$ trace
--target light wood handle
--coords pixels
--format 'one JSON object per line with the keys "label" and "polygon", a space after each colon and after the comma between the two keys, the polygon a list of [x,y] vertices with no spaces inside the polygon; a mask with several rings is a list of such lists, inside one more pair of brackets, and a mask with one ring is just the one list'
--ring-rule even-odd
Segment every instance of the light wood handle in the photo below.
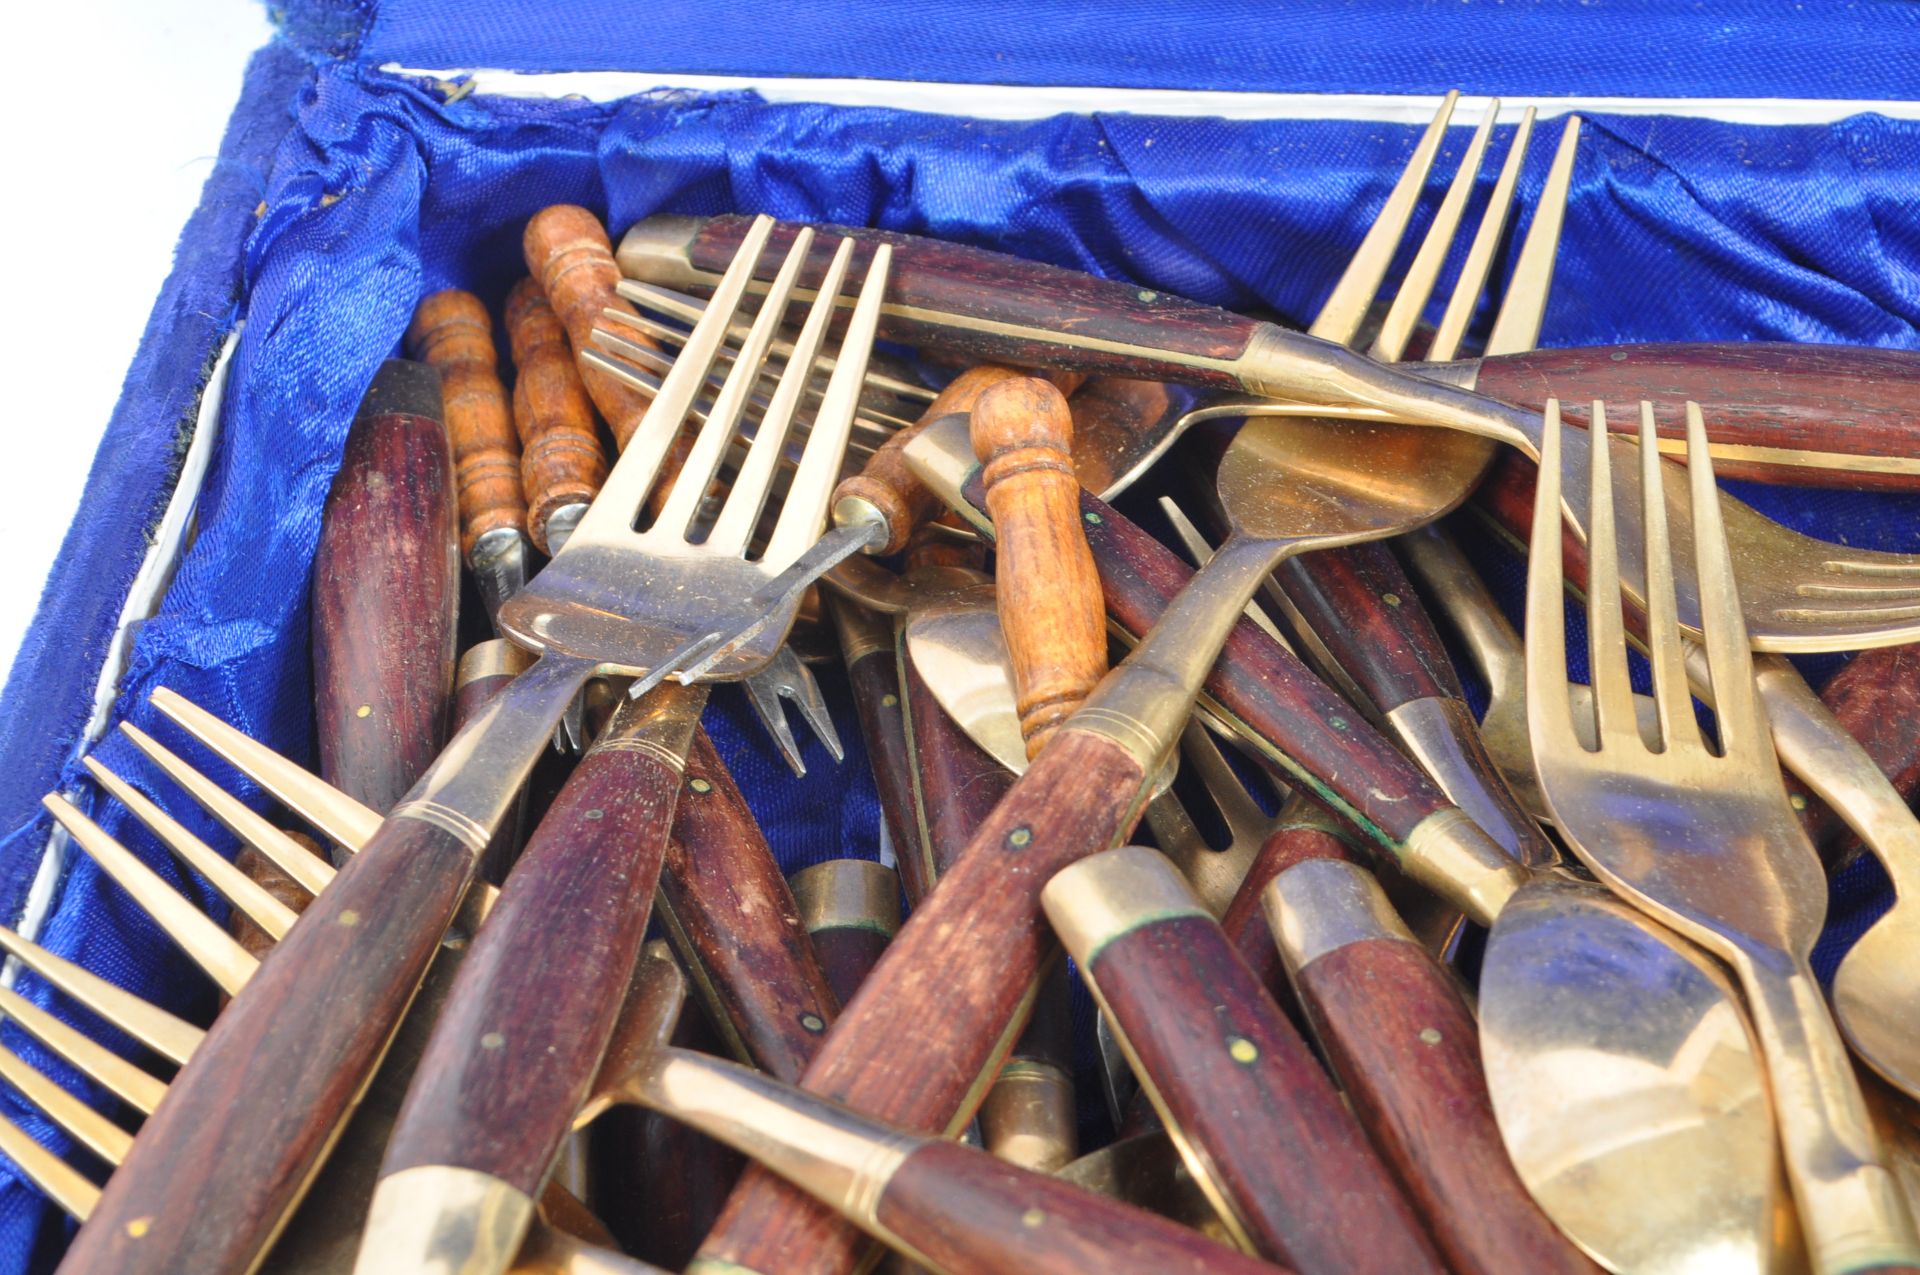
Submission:
{"label": "light wood handle", "polygon": [[591,502],[606,478],[609,466],[597,431],[594,410],[561,323],[537,282],[529,277],[515,286],[507,300],[506,319],[517,375],[513,398],[513,418],[523,449],[520,476],[528,509],[528,527],[534,543],[544,553],[551,553],[547,536],[548,521],[558,509]]}
{"label": "light wood handle", "polygon": [[445,421],[451,446],[460,519],[462,556],[470,558],[480,537],[502,529],[525,533],[527,506],[521,489],[519,449],[506,393],[499,376],[493,333],[485,305],[473,293],[451,288],[431,295],[420,302],[405,338],[409,355],[438,369],[442,377]]}
{"label": "light wood handle", "polygon": [[[530,220],[523,237],[523,253],[528,268],[563,325],[576,357],[589,346],[593,328],[601,323],[607,308],[637,314],[631,304],[618,296],[616,288],[621,276],[604,227],[591,211],[574,205],[555,205],[540,211]],[[604,372],[584,364],[579,370],[586,390],[622,448],[637,427],[651,399]],[[626,338],[657,349],[658,345],[636,331],[622,333]]]}
{"label": "light wood handle", "polygon": [[1036,378],[1018,378],[994,384],[977,398],[972,416],[972,438],[976,454],[984,463],[982,479],[998,545],[997,603],[1014,668],[1021,727],[1030,759],[1077,709],[1107,671],[1107,637],[1099,577],[1080,516],[1080,488],[1070,456],[1072,423],[1065,397],[1049,382]]}

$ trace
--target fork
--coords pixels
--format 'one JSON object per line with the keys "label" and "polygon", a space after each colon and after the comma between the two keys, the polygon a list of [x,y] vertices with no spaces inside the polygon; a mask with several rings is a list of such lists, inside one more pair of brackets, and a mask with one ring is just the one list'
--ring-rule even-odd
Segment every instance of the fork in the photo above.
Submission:
{"label": "fork", "polygon": [[[1825,913],[1825,876],[1788,802],[1758,689],[1699,406],[1687,403],[1688,482],[1706,660],[1715,703],[1719,752],[1709,751],[1695,722],[1677,608],[1670,521],[1654,468],[1661,466],[1650,411],[1644,406],[1640,433],[1647,623],[1660,742],[1652,747],[1641,737],[1629,685],[1609,447],[1592,449],[1588,466],[1590,523],[1588,620],[1596,750],[1580,744],[1566,690],[1561,534],[1562,432],[1557,400],[1545,414],[1528,577],[1526,666],[1530,732],[1542,793],[1577,855],[1614,891],[1722,958],[1741,981],[1767,1066],[1791,1187],[1816,1272],[1920,1262],[1920,1246],[1897,1185],[1885,1167],[1845,1050],[1807,961]],[[1604,404],[1594,403],[1594,428],[1604,428]]]}
{"label": "fork", "polygon": [[[71,1270],[243,1272],[252,1268],[297,1200],[390,1038],[470,880],[475,862],[575,693],[595,674],[643,675],[674,645],[720,621],[738,624],[755,595],[818,536],[840,461],[888,267],[877,257],[866,275],[827,399],[762,558],[744,556],[775,468],[779,431],[762,430],[711,530],[695,544],[692,521],[733,435],[740,410],[806,253],[791,253],[735,361],[735,368],[654,521],[642,532],[634,524],[699,385],[704,379],[773,223],[761,222],[602,490],[559,555],[499,612],[502,631],[542,654],[453,741],[220,1018],[149,1124],[68,1255]],[[842,246],[802,329],[775,398],[796,397],[821,343],[852,254]],[[722,663],[718,678],[741,677],[771,658],[793,617],[788,610]],[[244,1083],[261,1071],[284,1078],[277,1092]]]}

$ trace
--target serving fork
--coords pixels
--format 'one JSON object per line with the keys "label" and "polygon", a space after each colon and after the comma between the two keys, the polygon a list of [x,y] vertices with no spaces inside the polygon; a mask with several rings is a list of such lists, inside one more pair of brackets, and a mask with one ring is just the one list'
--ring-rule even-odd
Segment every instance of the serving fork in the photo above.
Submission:
{"label": "serving fork", "polygon": [[[1657,470],[1661,466],[1650,411],[1643,409],[1639,454],[1644,538],[1647,624],[1660,740],[1652,745],[1641,734],[1629,684],[1621,596],[1621,552],[1641,545],[1617,533],[1609,448],[1593,448],[1586,463],[1590,511],[1588,619],[1595,750],[1582,745],[1566,689],[1561,526],[1563,455],[1569,456],[1557,401],[1545,413],[1530,553],[1527,610],[1527,687],[1530,734],[1542,792],[1563,834],[1589,868],[1615,891],[1728,963],[1742,985],[1767,1068],[1792,1191],[1816,1272],[1920,1262],[1920,1246],[1896,1183],[1884,1164],[1845,1051],[1807,960],[1825,915],[1826,881],[1788,802],[1759,692],[1700,408],[1687,404],[1688,469],[1693,555],[1719,747],[1710,751],[1694,718],[1677,610],[1676,543]],[[1604,427],[1604,404],[1594,403],[1594,425]]]}

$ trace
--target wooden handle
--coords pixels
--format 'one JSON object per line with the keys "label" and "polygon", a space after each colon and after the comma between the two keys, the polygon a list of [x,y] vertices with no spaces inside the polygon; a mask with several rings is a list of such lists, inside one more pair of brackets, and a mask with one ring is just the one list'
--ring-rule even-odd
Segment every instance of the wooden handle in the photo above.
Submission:
{"label": "wooden handle", "polygon": [[818,962],[833,989],[838,1004],[846,1004],[870,971],[901,924],[899,876],[893,869],[868,859],[836,859],[804,868],[790,877],[792,891]]}
{"label": "wooden handle", "polygon": [[1315,857],[1345,860],[1356,852],[1352,831],[1310,800],[1294,792],[1283,804],[1278,823],[1262,844],[1221,920],[1221,927],[1244,963],[1287,1014],[1290,1021],[1302,1026],[1306,1024],[1261,904],[1268,884],[1293,864]]}
{"label": "wooden handle", "polygon": [[[1068,730],[1041,756],[985,821],[942,883],[913,913],[843,1014],[802,1080],[803,1087],[909,1131],[934,1133],[963,1126],[1016,1033],[1033,983],[1056,947],[1040,913],[1039,890],[1057,869],[1124,838],[1137,816],[1148,778],[1133,759],[1104,739]],[[781,1275],[849,1270],[865,1248],[860,1236],[829,1210],[762,1169],[749,1168],[699,1255]]]}
{"label": "wooden handle", "polygon": [[1212,1183],[1228,1206],[1223,1218],[1242,1245],[1307,1275],[1362,1270],[1439,1271],[1439,1264],[1417,1218],[1311,1053],[1165,856],[1148,848],[1129,847],[1085,860],[1057,875],[1042,895],[1047,914],[1125,1047],[1146,1092],[1185,1152],[1194,1175]]}
{"label": "wooden handle", "polygon": [[981,479],[997,542],[996,590],[998,611],[1013,665],[1022,733],[1029,758],[1034,757],[1107,672],[1107,641],[1098,575],[1080,518],[1078,485],[1070,454],[1072,424],[1066,400],[1049,382],[1035,378],[1016,378],[991,386],[977,399],[971,421],[972,443],[984,466]]}
{"label": "wooden handle", "polygon": [[[66,1256],[67,1270],[162,1275],[183,1271],[241,1275],[254,1267],[302,1192],[400,1020],[473,874],[474,853],[448,831],[411,818],[387,821],[341,870],[214,1025],[145,1127]],[[285,1030],[288,1007],[299,1007],[299,1031]]]}
{"label": "wooden handle", "polygon": [[379,812],[389,809],[406,793],[445,741],[453,676],[460,572],[451,461],[440,408],[439,373],[420,364],[391,360],[383,364],[347,436],[343,459],[325,504],[314,570],[312,634],[316,690],[316,725],[322,778],[350,797]]}
{"label": "wooden handle", "polygon": [[410,356],[439,370],[442,376],[446,427],[451,446],[460,519],[462,556],[471,556],[479,537],[501,529],[525,534],[527,507],[521,484],[519,447],[506,392],[499,377],[492,329],[485,305],[473,293],[451,288],[422,299],[406,335],[405,347]]}
{"label": "wooden handle", "polygon": [[590,503],[605,481],[609,466],[597,432],[594,411],[563,327],[537,283],[531,278],[520,281],[509,294],[505,315],[517,374],[513,397],[514,422],[522,445],[521,479],[528,509],[530,537],[543,553],[552,553],[547,536],[547,522],[558,509]]}
{"label": "wooden handle", "polygon": [[913,425],[894,433],[870,457],[860,473],[841,482],[834,495],[834,507],[839,508],[846,502],[863,502],[881,513],[889,535],[877,553],[890,554],[904,551],[914,531],[942,511],[940,500],[919,481],[902,459],[903,448],[931,422],[958,413],[971,412],[975,402],[988,387],[1023,375],[1014,369],[995,365],[983,365],[961,372],[937,397]]}
{"label": "wooden handle", "polygon": [[909,658],[899,664],[906,695],[908,733],[914,765],[912,777],[915,821],[924,832],[924,863],[905,877],[921,881],[919,892],[909,894],[909,903],[916,908],[938,881],[951,869],[990,813],[1011,788],[1015,778],[993,756],[980,747],[944,709]]}
{"label": "wooden handle", "polygon": [[[528,269],[563,325],[575,356],[589,347],[592,332],[608,309],[634,314],[636,310],[616,293],[620,276],[605,229],[593,213],[575,205],[555,205],[534,215],[523,234],[523,254]],[[589,396],[622,448],[637,427],[652,399],[597,368],[579,363],[579,374]],[[635,330],[621,333],[625,338],[658,349],[657,343]]]}
{"label": "wooden handle", "polygon": [[667,757],[683,745],[705,693],[691,688],[663,687],[665,695],[623,704],[607,730],[576,766],[538,827],[471,947],[417,1070],[382,1164],[382,1179],[422,1165],[450,1166],[488,1175],[531,1197],[537,1196],[593,1079],[625,998],[642,942],[682,779]]}
{"label": "wooden handle", "polygon": [[[273,861],[249,846],[243,844],[234,857],[234,865],[277,901],[298,915],[314,897]],[[238,909],[229,911],[227,927],[229,932],[249,954],[263,960],[278,941]],[[299,831],[285,830],[287,835],[324,861],[326,853],[315,839]]]}
{"label": "wooden handle", "polygon": [[1378,884],[1346,849],[1323,838],[1300,846],[1264,895],[1274,928],[1285,939],[1293,979],[1324,1055],[1360,1121],[1410,1197],[1454,1271],[1518,1269],[1590,1274],[1598,1269],[1565,1239],[1536,1206],[1511,1164],[1497,1128],[1479,1055],[1477,1025],[1450,973],[1418,943],[1394,914]]}
{"label": "wooden handle", "polygon": [[814,956],[795,899],[735,782],[703,730],[695,737],[660,886],[660,899],[670,937],[713,1019],[738,1057],[784,1080],[797,1080],[818,1050],[839,1005]]}
{"label": "wooden handle", "polygon": [[[942,347],[971,363],[992,362],[1238,388],[1238,381],[1224,364],[1241,354],[1261,326],[1257,321],[1157,291],[950,242],[872,229],[822,226],[802,278],[802,287],[816,286],[841,236],[856,239],[852,276],[861,278],[876,246],[891,243],[894,253],[879,334],[909,345]],[[752,219],[741,215],[705,219],[661,218],[635,225],[623,240],[619,262],[627,275],[672,283],[682,279],[687,266],[714,275],[725,270]],[[769,279],[798,228],[784,223],[776,227],[760,271]]]}
{"label": "wooden handle", "polygon": [[[1641,399],[1655,402],[1657,431],[1683,454],[1685,401],[1712,403],[1710,441],[1723,446],[1750,450],[1716,452],[1714,466],[1718,477],[1855,489],[1920,490],[1920,474],[1910,462],[1920,454],[1920,351],[1758,342],[1628,345],[1602,348],[1537,350],[1483,360],[1475,387],[1482,392],[1530,410],[1540,410],[1549,396],[1560,398],[1571,419],[1585,424],[1592,399],[1608,400],[1611,431],[1637,432]],[[1905,473],[1875,472],[1848,462],[1906,461]],[[1795,457],[1793,451],[1817,452],[1825,458]]]}
{"label": "wooden handle", "polygon": [[1134,1275],[1274,1275],[1275,1268],[1231,1250],[1172,1221],[1038,1173],[1023,1170],[956,1143],[928,1143],[912,1153],[891,1178],[877,1206],[878,1223],[951,1275],[1082,1275],[1093,1270]]}
{"label": "wooden handle", "polygon": [[907,737],[904,700],[891,620],[829,593],[825,601],[835,624],[887,832],[903,887],[910,901],[919,899],[930,885],[922,867],[925,857],[914,813],[914,766]]}

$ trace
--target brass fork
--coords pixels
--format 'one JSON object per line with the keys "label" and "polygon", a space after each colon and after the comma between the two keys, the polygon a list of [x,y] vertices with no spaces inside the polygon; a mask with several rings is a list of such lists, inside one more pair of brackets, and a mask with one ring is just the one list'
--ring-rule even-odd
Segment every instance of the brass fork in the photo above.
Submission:
{"label": "brass fork", "polygon": [[[1825,881],[1817,858],[1789,807],[1756,681],[1700,408],[1687,404],[1688,480],[1699,603],[1720,751],[1709,751],[1695,720],[1676,608],[1675,567],[1651,411],[1643,406],[1639,445],[1648,635],[1660,740],[1656,747],[1642,739],[1628,677],[1610,448],[1594,448],[1588,464],[1590,665],[1596,750],[1580,744],[1566,688],[1561,537],[1562,431],[1557,401],[1545,412],[1529,567],[1526,664],[1530,731],[1541,788],[1562,832],[1585,863],[1614,891],[1725,960],[1742,983],[1767,1066],[1790,1182],[1815,1270],[1823,1273],[1920,1262],[1920,1246],[1896,1183],[1885,1165],[1843,1045],[1807,961],[1825,916]],[[1594,403],[1594,429],[1604,428],[1604,404]]]}

